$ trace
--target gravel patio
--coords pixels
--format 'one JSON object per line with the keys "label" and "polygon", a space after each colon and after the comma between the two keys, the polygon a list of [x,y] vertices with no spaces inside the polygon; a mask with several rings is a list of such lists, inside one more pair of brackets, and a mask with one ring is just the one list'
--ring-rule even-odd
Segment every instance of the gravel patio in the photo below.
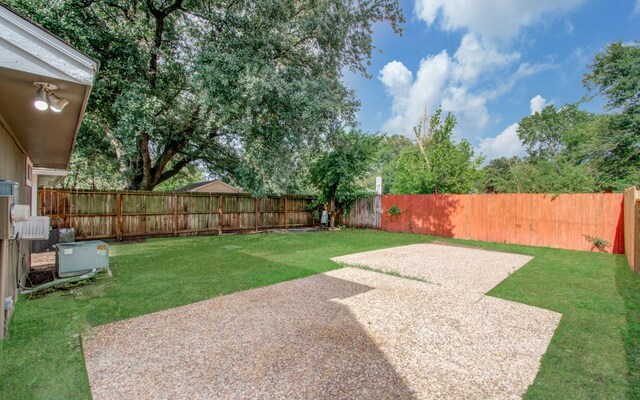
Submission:
{"label": "gravel patio", "polygon": [[505,399],[520,398],[535,378],[542,357],[562,316],[558,313],[522,304],[482,295],[530,260],[527,256],[442,245],[419,244],[334,258],[335,262],[389,272],[400,276],[351,267],[233,294],[93,328],[83,335],[83,348],[93,399],[318,398],[425,398],[477,398]]}

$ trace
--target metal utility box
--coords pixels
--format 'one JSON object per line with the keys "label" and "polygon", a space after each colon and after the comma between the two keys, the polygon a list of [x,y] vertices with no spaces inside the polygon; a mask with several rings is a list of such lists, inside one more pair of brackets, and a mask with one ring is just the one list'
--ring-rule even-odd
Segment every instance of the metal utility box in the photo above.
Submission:
{"label": "metal utility box", "polygon": [[100,241],[86,241],[84,242],[60,243],[55,246],[56,250],[56,272],[59,277],[66,277],[80,275],[94,270],[109,269],[109,247],[107,243]]}
{"label": "metal utility box", "polygon": [[18,182],[6,180],[0,180],[0,239],[9,239],[13,237],[13,226],[11,222],[11,208],[13,204],[17,204],[19,200],[19,187]]}
{"label": "metal utility box", "polygon": [[12,204],[17,204],[18,202],[19,184],[14,181],[4,180],[0,180],[0,196],[5,197],[9,197],[13,198]]}

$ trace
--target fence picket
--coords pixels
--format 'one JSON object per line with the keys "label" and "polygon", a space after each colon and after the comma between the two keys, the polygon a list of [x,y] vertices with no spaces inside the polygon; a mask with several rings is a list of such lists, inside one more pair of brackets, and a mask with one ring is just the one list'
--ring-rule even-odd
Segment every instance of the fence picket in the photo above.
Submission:
{"label": "fence picket", "polygon": [[[282,198],[254,198],[245,194],[177,193],[95,191],[40,188],[38,194],[40,215],[50,216],[52,228],[75,228],[77,240],[104,238],[112,238],[117,239],[156,236],[172,236],[193,234],[235,232],[275,228],[309,226],[313,224],[313,215],[308,206],[316,199],[310,196],[289,196]],[[271,206],[259,207],[266,202]]]}
{"label": "fence picket", "polygon": [[[392,232],[411,232],[458,238],[582,250],[591,250],[593,244],[587,239],[587,235],[605,240],[609,243],[608,252],[624,253],[622,214],[623,194],[602,193],[598,194],[562,194],[558,195],[526,194],[446,195],[382,195],[382,200],[380,229]],[[392,218],[387,212],[394,205],[401,210],[401,216]],[[353,209],[361,210],[360,202]]]}

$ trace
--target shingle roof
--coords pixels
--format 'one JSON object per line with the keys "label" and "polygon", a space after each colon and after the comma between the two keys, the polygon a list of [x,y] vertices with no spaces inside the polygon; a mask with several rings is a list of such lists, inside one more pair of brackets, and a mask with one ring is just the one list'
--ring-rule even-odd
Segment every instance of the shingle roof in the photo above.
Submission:
{"label": "shingle roof", "polygon": [[239,190],[239,189],[220,180],[207,180],[209,181],[204,181],[195,183],[176,189],[177,192],[187,192],[207,185],[212,183],[219,182]]}

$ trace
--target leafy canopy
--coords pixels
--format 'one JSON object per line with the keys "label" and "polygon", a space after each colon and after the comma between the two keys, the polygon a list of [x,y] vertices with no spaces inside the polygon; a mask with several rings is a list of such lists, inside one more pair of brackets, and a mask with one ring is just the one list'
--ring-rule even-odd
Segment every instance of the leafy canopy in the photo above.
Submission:
{"label": "leafy canopy", "polygon": [[640,184],[640,49],[637,44],[625,44],[616,41],[597,55],[582,82],[592,95],[599,94],[605,96],[607,107],[613,113],[602,115],[596,115],[580,110],[577,104],[569,104],[557,109],[552,105],[546,107],[539,113],[523,118],[518,129],[518,135],[528,151],[528,157],[524,159],[517,158],[492,160],[485,169],[486,175],[485,188],[499,192],[545,192],[549,193],[605,191],[612,190],[620,191],[629,186]]}
{"label": "leafy canopy", "polygon": [[341,83],[342,70],[351,70],[365,75],[372,49],[372,26],[387,21],[397,33],[403,17],[397,0],[257,0],[253,1],[167,0],[9,0],[10,5],[99,61],[101,66],[87,109],[86,120],[79,133],[79,156],[114,165],[104,171],[116,171],[131,189],[151,189],[177,175],[188,165],[204,165],[212,175],[242,180],[243,186],[255,192],[291,190],[292,185],[270,177],[280,173],[282,165],[289,165],[290,172],[298,166],[300,152],[317,147],[337,128],[353,123],[357,104],[354,94]]}
{"label": "leafy canopy", "polygon": [[395,179],[392,189],[392,193],[404,193],[408,194],[419,193],[425,194],[436,193],[468,193],[473,192],[482,176],[481,165],[483,161],[483,156],[475,157],[473,149],[469,142],[464,139],[456,143],[453,139],[453,130],[456,124],[455,116],[448,114],[442,120],[442,110],[438,109],[430,119],[425,116],[422,122],[413,129],[416,136],[416,145],[406,148],[399,156],[395,166]]}
{"label": "leafy canopy", "polygon": [[359,192],[356,180],[364,175],[371,169],[375,154],[381,139],[378,135],[370,135],[360,131],[339,131],[332,137],[330,148],[318,157],[311,167],[309,178],[310,182],[319,192],[318,203],[327,204],[331,215],[331,226],[333,226],[336,213],[348,211]]}
{"label": "leafy canopy", "polygon": [[568,104],[559,109],[552,105],[548,105],[539,112],[523,118],[520,122],[517,131],[518,136],[525,147],[529,156],[546,160],[552,160],[573,149],[567,147],[567,134],[579,124],[587,122],[593,118],[592,114],[578,109],[577,105],[573,104]]}
{"label": "leafy canopy", "polygon": [[375,187],[375,180],[378,175],[382,178],[382,194],[389,194],[396,180],[395,171],[395,165],[396,161],[402,152],[408,148],[413,146],[412,142],[407,137],[400,135],[384,135],[380,137],[380,142],[374,155],[372,168],[368,173],[359,179],[358,186],[369,189],[373,191]]}

